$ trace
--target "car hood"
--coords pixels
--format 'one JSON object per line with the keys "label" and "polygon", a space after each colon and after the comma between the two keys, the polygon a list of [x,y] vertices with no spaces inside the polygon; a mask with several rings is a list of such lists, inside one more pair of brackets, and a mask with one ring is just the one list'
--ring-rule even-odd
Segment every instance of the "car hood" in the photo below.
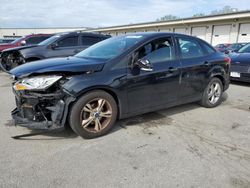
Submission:
{"label": "car hood", "polygon": [[10,73],[11,74],[18,78],[24,77],[37,74],[59,73],[82,73],[90,71],[101,71],[106,61],[102,60],[90,59],[75,57],[69,57],[67,58],[57,58],[42,60],[24,64],[17,67],[11,70]]}
{"label": "car hood", "polygon": [[1,51],[4,53],[5,52],[16,51],[25,49],[30,48],[36,47],[39,45],[31,45],[29,46],[21,46],[12,48],[8,48],[8,49]]}
{"label": "car hood", "polygon": [[250,65],[250,53],[231,53],[230,56],[231,60],[231,64],[238,65]]}

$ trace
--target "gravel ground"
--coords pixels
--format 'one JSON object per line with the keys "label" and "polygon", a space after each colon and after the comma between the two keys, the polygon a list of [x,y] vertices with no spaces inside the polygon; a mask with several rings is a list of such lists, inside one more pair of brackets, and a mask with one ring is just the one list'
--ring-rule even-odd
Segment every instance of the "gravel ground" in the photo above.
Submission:
{"label": "gravel ground", "polygon": [[195,104],[189,104],[128,119],[117,122],[116,129],[106,136],[91,140],[84,140],[76,135],[70,130],[60,133],[35,136],[20,140],[15,140],[10,137],[31,132],[27,129],[12,126],[10,112],[15,106],[10,84],[11,80],[6,74],[0,73],[0,147],[0,187],[53,187],[89,187],[93,188],[108,187],[141,187],[145,188],[150,187],[198,187],[221,187],[231,187],[246,188],[250,186],[250,84],[231,84],[230,88],[224,96],[225,100],[221,106],[213,109],[207,109]]}

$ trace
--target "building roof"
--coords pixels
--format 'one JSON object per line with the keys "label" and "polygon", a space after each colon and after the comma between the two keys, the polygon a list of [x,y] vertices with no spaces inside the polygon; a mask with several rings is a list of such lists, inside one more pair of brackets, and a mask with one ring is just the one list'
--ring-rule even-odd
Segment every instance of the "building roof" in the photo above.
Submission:
{"label": "building roof", "polygon": [[236,19],[245,18],[249,18],[250,20],[250,11],[239,11],[239,12],[224,14],[210,15],[198,17],[193,17],[177,19],[175,20],[161,21],[147,22],[134,24],[122,25],[107,27],[93,29],[87,30],[90,31],[103,31],[129,29],[135,29],[147,27],[167,26],[173,25],[194,23],[204,22],[215,21],[226,20],[235,19],[235,21],[237,21]]}

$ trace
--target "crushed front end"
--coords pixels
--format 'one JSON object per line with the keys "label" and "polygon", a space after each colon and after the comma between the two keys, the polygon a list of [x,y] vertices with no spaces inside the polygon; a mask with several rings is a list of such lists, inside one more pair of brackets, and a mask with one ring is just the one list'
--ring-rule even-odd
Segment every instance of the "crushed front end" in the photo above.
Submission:
{"label": "crushed front end", "polygon": [[0,65],[2,70],[6,72],[8,72],[15,67],[19,66],[20,65],[25,63],[25,59],[24,58],[20,52],[16,50],[7,50],[9,51],[5,51],[1,53],[0,60]]}
{"label": "crushed front end", "polygon": [[67,117],[69,104],[76,99],[64,89],[63,90],[62,86],[68,79],[61,76],[36,76],[38,77],[26,78],[17,80],[13,84],[13,91],[15,95],[17,108],[12,111],[12,116],[16,125],[26,127],[31,129],[46,130],[52,130],[65,128],[64,127]]}

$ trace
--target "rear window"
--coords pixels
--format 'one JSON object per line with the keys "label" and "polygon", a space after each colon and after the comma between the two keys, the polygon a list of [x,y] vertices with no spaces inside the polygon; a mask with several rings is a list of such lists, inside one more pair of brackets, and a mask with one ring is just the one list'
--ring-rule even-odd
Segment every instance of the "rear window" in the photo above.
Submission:
{"label": "rear window", "polygon": [[204,42],[201,42],[202,47],[203,47],[208,54],[212,54],[216,52],[216,50],[215,49]]}
{"label": "rear window", "polygon": [[78,36],[70,36],[72,37],[67,37],[59,41],[58,44],[59,47],[65,47],[78,46]]}
{"label": "rear window", "polygon": [[192,58],[201,57],[205,55],[202,49],[202,48],[197,40],[191,38],[183,37],[178,37],[178,41],[181,57],[181,58],[185,59]]}
{"label": "rear window", "polygon": [[45,40],[51,36],[38,36],[36,37],[31,37],[25,40],[27,45],[36,44],[37,44]]}
{"label": "rear window", "polygon": [[102,40],[98,37],[83,36],[81,37],[82,45],[85,46],[89,46],[94,44]]}

